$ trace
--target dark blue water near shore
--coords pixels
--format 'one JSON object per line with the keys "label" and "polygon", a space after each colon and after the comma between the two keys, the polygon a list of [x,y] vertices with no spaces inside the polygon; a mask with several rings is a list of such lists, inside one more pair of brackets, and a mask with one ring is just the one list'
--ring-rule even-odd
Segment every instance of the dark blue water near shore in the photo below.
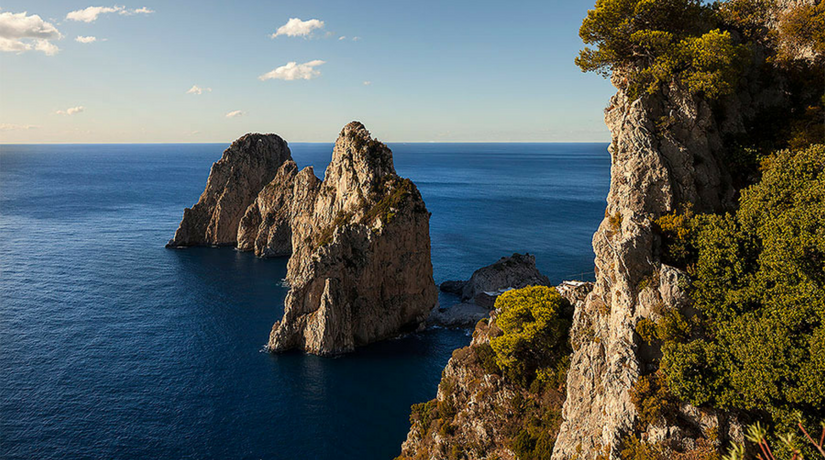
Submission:
{"label": "dark blue water near shore", "polygon": [[[163,245],[171,237],[186,206],[191,206],[202,192],[211,162],[219,158],[224,145],[100,145],[0,146],[0,459],[145,458],[388,459],[397,455],[408,428],[409,405],[433,398],[441,371],[453,350],[470,342],[465,331],[436,329],[369,346],[335,360],[294,353],[275,356],[259,352],[282,309],[285,260],[259,260],[231,249],[164,250]],[[435,280],[466,278],[475,269],[516,251],[536,253],[540,268],[555,281],[593,268],[590,238],[602,216],[609,177],[609,160],[605,144],[394,144],[396,170],[417,183],[430,211]],[[293,155],[300,166],[313,164],[320,175],[331,154],[330,144],[292,144]]]}

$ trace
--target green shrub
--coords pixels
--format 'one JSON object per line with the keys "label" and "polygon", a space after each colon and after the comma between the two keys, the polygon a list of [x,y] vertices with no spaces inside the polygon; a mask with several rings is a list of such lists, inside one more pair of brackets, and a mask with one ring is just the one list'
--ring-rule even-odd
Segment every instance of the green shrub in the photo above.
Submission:
{"label": "green shrub", "polygon": [[415,425],[416,422],[419,422],[424,430],[427,429],[432,421],[438,418],[437,405],[436,399],[422,403],[411,405],[411,410],[410,421],[411,425]]}
{"label": "green shrub", "polygon": [[695,236],[695,228],[696,224],[692,208],[689,206],[682,214],[674,211],[655,220],[653,230],[662,237],[662,262],[666,264],[681,268],[685,268],[696,259]]}
{"label": "green shrub", "polygon": [[695,405],[709,405],[725,409],[736,408],[757,411],[768,415],[775,426],[786,431],[798,412],[809,422],[820,416],[825,405],[825,146],[819,145],[798,152],[781,151],[764,162],[763,180],[742,192],[739,210],[734,214],[702,217],[697,225],[695,240],[698,251],[693,296],[704,334],[691,340],[676,340],[664,343],[662,363],[668,385],[675,395]]}
{"label": "green shrub", "polygon": [[488,374],[500,374],[501,371],[496,362],[496,355],[492,348],[487,342],[473,347],[472,348],[481,367]]}
{"label": "green shrub", "polygon": [[619,457],[623,460],[665,460],[666,458],[660,446],[651,445],[641,441],[637,436],[633,435],[625,440]]}
{"label": "green shrub", "polygon": [[658,423],[660,420],[669,418],[676,413],[678,407],[676,400],[668,389],[663,377],[660,373],[656,373],[645,376],[641,376],[631,389],[630,392],[631,400],[637,410],[643,429],[649,425]]}
{"label": "green shrub", "polygon": [[534,286],[506,292],[497,298],[495,306],[499,312],[496,321],[503,334],[490,340],[490,344],[496,355],[496,363],[509,379],[525,387],[529,387],[540,369],[555,369],[559,362],[570,353],[568,338],[570,319],[561,316],[567,302],[553,287]]}

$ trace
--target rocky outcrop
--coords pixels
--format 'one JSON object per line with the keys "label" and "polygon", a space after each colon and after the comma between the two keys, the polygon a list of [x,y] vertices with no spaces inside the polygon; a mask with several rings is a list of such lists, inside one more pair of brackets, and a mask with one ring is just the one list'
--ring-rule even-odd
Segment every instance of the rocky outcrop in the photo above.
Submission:
{"label": "rocky outcrop", "polygon": [[256,198],[263,187],[271,181],[282,164],[292,158],[286,142],[275,134],[246,134],[234,142],[223,153],[222,158],[213,164],[207,182],[206,188],[195,205],[185,209],[182,221],[173,238],[168,242],[167,247],[180,247],[210,245],[236,245],[239,223],[248,207]]}
{"label": "rocky outcrop", "polygon": [[253,235],[256,254],[282,250],[289,231],[293,254],[288,263],[287,281],[291,287],[286,299],[283,319],[273,326],[267,348],[274,352],[297,349],[321,355],[331,355],[350,351],[356,347],[421,327],[437,300],[437,291],[432,276],[429,231],[429,214],[418,190],[412,182],[395,174],[391,150],[371,136],[361,123],[353,122],[344,127],[336,143],[323,181],[318,179],[310,167],[297,173],[287,164],[278,174],[293,187],[276,184],[272,191],[250,206],[241,229],[244,247],[250,247]]}
{"label": "rocky outcrop", "polygon": [[411,181],[396,175],[391,150],[371,136],[361,123],[351,122],[341,131],[323,181],[317,178],[311,166],[299,171],[285,142],[279,136],[248,134],[237,140],[212,167],[206,189],[197,204],[184,212],[184,218],[169,247],[204,245],[236,245],[240,251],[253,251],[259,257],[289,256],[286,280],[290,287],[285,302],[284,316],[272,329],[267,348],[274,352],[297,349],[321,355],[330,355],[350,351],[356,347],[422,327],[430,311],[437,302],[437,290],[432,277],[429,231],[429,213],[417,188]]}
{"label": "rocky outcrop", "polygon": [[298,173],[297,165],[290,159],[279,168],[275,178],[262,189],[253,203],[249,205],[240,221],[237,233],[237,246],[240,251],[254,251],[257,256],[264,257],[288,256],[292,254],[292,222],[293,190],[295,179]]}
{"label": "rocky outcrop", "polygon": [[[660,305],[669,308],[685,308],[685,297],[679,290],[678,279],[669,268],[659,263],[658,244],[652,228],[653,220],[688,203],[702,211],[718,211],[732,205],[734,194],[730,179],[720,163],[723,127],[705,103],[684,94],[676,88],[667,89],[661,98],[628,99],[620,85],[619,93],[612,99],[605,117],[614,138],[609,150],[612,158],[611,185],[605,217],[593,239],[597,278],[593,292],[575,313],[571,334],[574,351],[567,383],[568,395],[564,407],[562,424],[553,455],[554,459],[571,459],[579,452],[603,452],[616,459],[624,434],[632,433],[638,416],[629,392],[642,373],[647,373],[646,362],[639,353],[641,341],[635,331],[636,324],[645,317],[651,320]],[[673,123],[666,131],[656,127],[660,117],[672,117]],[[639,289],[650,279],[657,280],[644,289]]]}
{"label": "rocky outcrop", "polygon": [[[530,429],[540,439],[538,449],[552,450],[552,442],[547,443],[557,432],[565,393],[563,388],[544,388],[540,390],[521,387],[504,378],[493,362],[494,358],[489,343],[491,339],[501,334],[494,311],[489,319],[483,319],[476,325],[470,345],[455,351],[444,370],[435,400],[413,406],[410,429],[398,460],[459,458],[516,460],[519,456],[519,449],[531,443],[521,440]],[[592,287],[592,283],[565,282],[555,288],[575,307],[580,306]],[[531,427],[537,419],[547,422],[547,426]],[[544,430],[548,436],[541,436]]]}
{"label": "rocky outcrop", "polygon": [[536,269],[535,256],[528,254],[523,255],[516,253],[509,257],[503,257],[493,264],[479,269],[474,272],[468,281],[445,281],[439,286],[442,291],[453,293],[461,296],[461,300],[465,302],[470,301],[480,306],[492,307],[497,296],[509,289],[517,289],[528,286],[551,286],[550,280]]}

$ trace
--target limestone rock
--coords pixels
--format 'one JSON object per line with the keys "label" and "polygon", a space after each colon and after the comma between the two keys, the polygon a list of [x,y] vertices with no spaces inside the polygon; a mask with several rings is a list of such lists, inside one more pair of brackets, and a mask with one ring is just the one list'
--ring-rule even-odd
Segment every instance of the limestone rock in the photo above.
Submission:
{"label": "limestone rock", "polygon": [[250,204],[255,200],[262,188],[272,180],[281,165],[292,157],[286,142],[275,134],[246,134],[232,143],[230,147],[223,152],[222,158],[212,165],[206,187],[199,200],[192,208],[186,208],[181,223],[174,236],[168,243],[166,247],[181,247],[205,245],[236,245],[239,223]]}
{"label": "limestone rock", "polygon": [[[284,317],[272,329],[267,349],[274,352],[297,349],[321,355],[336,354],[422,326],[429,312],[437,302],[437,291],[432,276],[429,231],[429,214],[415,184],[395,174],[391,151],[383,144],[373,139],[361,123],[353,122],[344,127],[334,147],[333,157],[321,182],[309,167],[292,176],[291,200],[285,200],[288,186],[266,200],[270,205],[258,204],[258,210],[250,209],[250,227],[260,220],[258,234],[266,225],[263,209],[278,209],[276,216],[289,216],[293,254],[288,263],[287,283],[292,287],[286,297]],[[265,241],[283,238],[284,233],[276,229],[267,234]],[[288,210],[278,203],[292,201]],[[249,237],[244,236],[244,243],[248,246]]]}
{"label": "limestone rock", "polygon": [[257,256],[264,257],[288,256],[292,254],[292,233],[291,229],[293,192],[293,188],[298,169],[294,161],[288,160],[279,168],[275,178],[262,189],[255,200],[247,209],[239,225],[237,235],[237,246],[240,251],[254,251]]}
{"label": "limestone rock", "polygon": [[509,257],[503,257],[495,263],[479,269],[474,272],[468,281],[444,281],[440,287],[442,291],[449,292],[461,295],[462,301],[471,301],[478,305],[492,308],[496,297],[506,290],[538,285],[551,286],[550,280],[539,272],[535,264],[535,256],[528,254],[523,255],[516,253]]}
{"label": "limestone rock", "polygon": [[248,134],[234,142],[212,169],[204,192],[197,204],[184,212],[184,219],[168,247],[235,244],[240,251],[253,251],[259,257],[289,256],[286,280],[290,286],[285,302],[284,316],[272,329],[267,348],[274,352],[296,348],[322,355],[336,354],[422,326],[437,300],[437,289],[433,281],[429,232],[429,213],[417,188],[411,181],[395,174],[391,150],[371,136],[362,123],[352,122],[344,127],[337,141],[323,182],[317,178],[311,166],[299,171],[284,140],[275,135]]}

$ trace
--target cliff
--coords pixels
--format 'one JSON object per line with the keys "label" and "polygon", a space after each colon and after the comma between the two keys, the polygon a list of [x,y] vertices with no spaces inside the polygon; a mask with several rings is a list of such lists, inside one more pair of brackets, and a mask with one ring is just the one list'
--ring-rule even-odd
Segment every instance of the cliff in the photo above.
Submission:
{"label": "cliff", "polygon": [[[555,460],[641,458],[711,459],[732,443],[742,444],[748,413],[693,406],[672,396],[658,381],[662,343],[648,343],[638,333],[642,324],[662,324],[666,318],[689,318],[696,315],[688,290],[692,282],[686,271],[669,265],[657,219],[675,212],[716,213],[735,210],[740,189],[758,179],[758,168],[739,161],[750,146],[787,146],[787,134],[795,129],[793,119],[804,120],[822,94],[822,75],[807,82],[799,77],[812,61],[822,63],[822,56],[805,47],[770,42],[781,18],[798,5],[812,2],[784,1],[767,22],[751,27],[767,39],[748,42],[749,60],[734,91],[715,101],[702,97],[675,79],[654,92],[633,92],[627,72],[614,68],[612,81],[617,90],[604,114],[611,133],[611,180],[605,216],[593,238],[596,281],[586,299],[576,302],[570,332],[572,352],[563,395],[525,389],[504,378],[492,377],[483,354],[457,351],[445,370],[436,403],[413,407],[412,428],[402,449],[402,458],[551,458]],[[491,332],[480,323],[472,345],[478,351]],[[822,127],[821,116],[810,121],[810,132]],[[448,414],[448,423],[432,422],[433,415]],[[458,284],[447,288],[464,289]]]}
{"label": "cliff", "polygon": [[[323,182],[316,178],[310,167],[296,174],[282,169],[284,179],[295,184],[291,188],[277,185],[283,193],[274,190],[259,200],[248,213],[247,223],[253,224],[261,220],[255,246],[256,253],[264,253],[268,248],[283,246],[272,241],[284,241],[290,231],[293,254],[288,263],[287,283],[291,286],[286,298],[284,318],[273,326],[267,349],[274,352],[298,348],[319,355],[336,354],[422,326],[437,299],[430,256],[429,214],[419,192],[412,182],[395,174],[391,150],[371,136],[361,123],[353,122],[344,127],[337,141]],[[265,210],[277,209],[289,193],[292,197],[289,209],[273,213]],[[253,217],[257,211],[268,216],[261,219]],[[250,235],[255,232],[243,226],[241,231]],[[284,225],[287,215],[291,225]]]}
{"label": "cliff", "polygon": [[337,354],[423,326],[429,312],[437,302],[437,290],[432,277],[429,231],[429,213],[417,188],[411,181],[396,175],[391,150],[371,136],[361,123],[353,122],[344,127],[337,140],[323,181],[317,178],[311,166],[299,171],[284,141],[276,135],[248,134],[237,140],[212,167],[206,189],[197,204],[184,212],[184,219],[168,247],[203,245],[236,245],[240,251],[253,251],[259,257],[289,256],[286,280],[291,288],[285,299],[284,318],[273,327],[267,348],[274,352],[297,349],[321,355]]}
{"label": "cliff", "polygon": [[222,158],[213,164],[207,182],[206,188],[195,205],[185,209],[182,221],[173,238],[168,242],[167,247],[180,247],[210,245],[235,245],[237,238],[238,225],[247,208],[256,198],[261,189],[273,179],[279,167],[286,161],[291,160],[291,154],[286,142],[275,134],[246,134],[232,143],[223,153]]}

